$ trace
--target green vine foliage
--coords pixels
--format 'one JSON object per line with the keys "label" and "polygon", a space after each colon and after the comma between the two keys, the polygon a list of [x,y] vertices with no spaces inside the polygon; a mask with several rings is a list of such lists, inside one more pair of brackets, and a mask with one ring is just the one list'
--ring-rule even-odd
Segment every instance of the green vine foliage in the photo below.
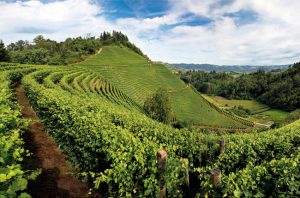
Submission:
{"label": "green vine foliage", "polygon": [[15,197],[26,198],[30,197],[25,191],[27,187],[28,180],[35,179],[39,172],[34,171],[22,170],[21,164],[28,155],[29,157],[29,152],[23,148],[24,143],[21,137],[21,135],[27,127],[28,123],[22,119],[18,106],[13,102],[13,96],[11,90],[11,81],[16,81],[20,74],[16,72],[12,73],[6,72],[2,72],[0,75],[0,197]]}
{"label": "green vine foliage", "polygon": [[[112,197],[157,197],[160,189],[160,178],[156,155],[157,151],[164,149],[168,152],[166,172],[163,174],[169,197],[181,197],[185,195],[184,188],[187,170],[185,165],[188,160],[192,186],[192,195],[203,197],[299,197],[299,174],[300,120],[281,128],[263,132],[217,133],[209,133],[199,130],[176,129],[148,118],[136,109],[129,109],[95,93],[88,89],[89,80],[85,80],[74,84],[73,79],[80,79],[83,72],[77,68],[70,68],[61,67],[55,68],[43,66],[45,67],[37,67],[29,73],[27,67],[22,81],[32,105],[42,119],[48,131],[55,139],[69,160],[75,167],[82,179],[89,183],[92,189]],[[212,168],[220,168],[222,175],[222,185],[217,188],[213,186],[209,173]],[[220,154],[218,142],[222,139],[226,141],[225,152]],[[94,79],[93,75],[85,79]],[[11,184],[7,184],[5,193]],[[19,184],[14,186],[25,187]]]}

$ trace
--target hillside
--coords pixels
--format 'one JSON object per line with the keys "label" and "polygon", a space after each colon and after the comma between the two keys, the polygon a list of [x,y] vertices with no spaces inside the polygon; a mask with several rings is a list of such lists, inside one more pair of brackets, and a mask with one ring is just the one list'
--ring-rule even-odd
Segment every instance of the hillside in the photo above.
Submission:
{"label": "hillside", "polygon": [[[171,197],[200,197],[204,194],[210,197],[245,197],[249,195],[278,197],[278,195],[295,197],[299,196],[299,128],[300,122],[298,121],[279,129],[264,132],[232,133],[204,133],[199,130],[176,129],[153,120],[143,115],[125,93],[110,84],[101,77],[99,73],[89,71],[81,66],[72,67],[66,66],[53,67],[12,64],[1,64],[0,82],[0,117],[9,119],[1,119],[1,126],[4,132],[0,134],[0,148],[4,148],[0,154],[1,181],[0,193],[7,197],[15,197],[22,192],[23,197],[43,192],[50,193],[54,196],[60,196],[62,192],[67,198],[74,194],[87,193],[87,186],[92,189],[91,193],[97,197],[129,197],[154,197],[163,192],[164,186]],[[31,112],[23,112],[23,118],[15,101],[17,95],[20,106],[26,102],[25,92],[32,107]],[[71,169],[67,168],[60,150],[72,165]],[[222,174],[221,181],[211,179],[212,174]],[[74,169],[82,182],[78,181],[69,171]],[[29,159],[25,148],[34,154]],[[162,163],[165,168],[161,168],[160,159],[169,159]],[[51,137],[55,140],[56,144],[48,142]],[[190,183],[193,188],[189,189],[184,186]],[[40,156],[39,161],[32,161],[36,156]],[[51,155],[45,149],[51,146]],[[34,171],[35,167],[40,168],[41,173]],[[31,106],[26,103],[25,111]],[[30,122],[29,129],[25,123]],[[25,120],[29,117],[35,120]],[[44,150],[41,156],[39,150]],[[38,164],[33,168],[32,163]],[[24,133],[26,138],[22,139]],[[27,137],[37,137],[32,139]]]}
{"label": "hillside", "polygon": [[300,0],[251,1],[245,0],[92,0],[1,0],[0,6],[0,198],[300,198],[300,11]]}
{"label": "hillside", "polygon": [[266,89],[266,91],[259,96],[258,99],[264,103],[270,105],[271,107],[285,109],[291,111],[300,108],[300,63],[295,63],[297,64],[292,65],[289,69],[274,76],[270,81]]}
{"label": "hillside", "polygon": [[189,86],[182,82],[178,77],[174,75],[163,65],[159,64],[155,64],[143,57],[124,47],[112,46],[107,46],[102,49],[100,54],[93,56],[78,64],[74,65],[76,68],[83,69],[91,72],[95,72],[123,92],[141,107],[146,98],[160,88],[163,88],[168,90],[175,115],[175,119],[184,122],[192,123],[196,125],[208,125],[229,128],[242,128],[247,127],[238,121],[235,121],[211,106],[204,98]]}
{"label": "hillside", "polygon": [[[81,80],[90,81],[99,87],[108,86],[112,86],[115,90],[108,90],[104,97],[108,97],[111,91],[121,92],[121,96],[111,94],[110,100],[126,106],[130,109],[136,109],[142,112],[145,100],[160,88],[167,90],[170,100],[173,112],[173,122],[180,126],[205,125],[209,127],[233,129],[249,128],[253,124],[236,116],[227,114],[222,111],[205,100],[202,96],[171,73],[171,71],[161,64],[154,64],[149,59],[139,48],[129,41],[128,37],[120,32],[114,31],[112,33],[106,32],[101,33],[99,38],[89,36],[88,34],[86,38],[79,37],[75,38],[68,38],[64,41],[59,43],[53,40],[47,39],[40,35],[35,37],[32,42],[22,40],[9,44],[6,49],[2,46],[3,49],[8,56],[7,60],[14,63],[61,65],[66,65],[75,62],[81,62],[74,65],[78,68],[87,70],[92,73],[79,74],[81,76],[74,75],[75,80]],[[98,78],[101,78],[101,84]],[[123,101],[122,97],[125,97]]]}
{"label": "hillside", "polygon": [[196,71],[189,71],[181,74],[181,79],[186,82],[190,83],[199,91],[203,93],[222,96],[231,99],[245,99],[256,100],[265,104],[273,108],[277,108],[286,111],[292,111],[300,107],[300,92],[299,88],[300,82],[300,63],[295,63],[283,72],[266,72],[262,70],[253,73],[237,75],[233,75],[228,73],[224,73]]}

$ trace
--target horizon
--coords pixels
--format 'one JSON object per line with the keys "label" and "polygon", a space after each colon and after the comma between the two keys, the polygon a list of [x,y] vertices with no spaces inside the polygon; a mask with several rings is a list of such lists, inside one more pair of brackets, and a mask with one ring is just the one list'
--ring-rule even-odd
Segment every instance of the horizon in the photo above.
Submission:
{"label": "horizon", "polygon": [[24,1],[6,0],[0,2],[0,20],[2,24],[0,28],[0,37],[6,45],[17,40],[31,40],[38,35],[42,35],[46,38],[58,41],[62,41],[69,37],[85,36],[89,33],[97,37],[101,32],[116,30],[127,34],[131,42],[135,43],[151,59],[155,61],[167,62],[171,64],[202,64],[238,66],[243,65],[255,66],[276,65],[290,65],[300,60],[299,45],[300,47],[300,15],[298,11],[300,7],[300,2],[295,0],[282,1],[278,0],[270,2],[255,0],[221,0],[213,1],[205,0],[200,2],[196,0],[181,1],[177,0],[148,1],[141,1],[117,0],[113,1],[97,0],[66,0],[62,1],[46,0],[36,0]]}
{"label": "horizon", "polygon": [[261,67],[276,66],[289,66],[295,64],[295,63],[279,64],[276,65],[276,64],[259,65],[251,65],[247,64],[237,65],[227,65],[229,64],[225,65],[211,64],[209,63],[167,63],[172,65],[176,64],[180,64],[195,65],[204,65],[219,66],[244,66],[257,67]]}

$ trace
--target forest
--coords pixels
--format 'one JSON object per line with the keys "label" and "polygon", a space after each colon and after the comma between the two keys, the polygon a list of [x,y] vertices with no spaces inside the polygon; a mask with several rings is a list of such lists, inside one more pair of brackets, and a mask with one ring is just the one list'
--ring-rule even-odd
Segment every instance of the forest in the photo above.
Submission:
{"label": "forest", "polygon": [[88,56],[96,53],[102,46],[113,45],[124,46],[129,48],[135,52],[141,55],[146,57],[139,48],[129,41],[127,36],[120,32],[114,31],[112,33],[103,31],[98,38],[88,33],[85,37],[67,38],[64,42],[59,42],[49,39],[44,38],[42,35],[39,35],[34,38],[32,42],[25,40],[19,40],[14,43],[10,43],[6,48],[3,42],[0,37],[0,62],[9,62],[25,64],[48,65],[65,65],[78,62],[84,60]]}
{"label": "forest", "polygon": [[185,83],[190,83],[199,91],[203,93],[222,96],[231,99],[254,99],[268,105],[273,108],[277,108],[289,111],[292,111],[300,107],[300,63],[295,63],[288,68],[287,70],[279,72],[266,72],[263,70],[259,70],[256,72],[248,74],[234,74],[223,72],[219,73],[215,72],[189,71],[181,74],[181,78]]}

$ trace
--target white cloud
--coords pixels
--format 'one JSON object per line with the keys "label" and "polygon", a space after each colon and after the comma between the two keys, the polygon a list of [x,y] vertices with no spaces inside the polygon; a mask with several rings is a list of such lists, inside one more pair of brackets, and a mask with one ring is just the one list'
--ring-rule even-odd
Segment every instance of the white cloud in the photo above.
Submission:
{"label": "white cloud", "polygon": [[[120,30],[128,34],[129,38],[140,47],[148,56],[154,60],[174,62],[226,64],[279,64],[296,62],[300,60],[299,48],[300,40],[300,0],[274,0],[270,1],[254,0],[236,0],[229,4],[224,4],[224,0],[169,0],[171,7],[164,16],[149,18],[124,18],[113,21],[108,20],[100,13],[107,12],[100,4],[95,4],[89,0],[76,0],[54,1],[50,3],[45,3],[35,0],[23,2],[19,1],[14,3],[0,2],[0,37],[7,43],[22,39],[32,40],[39,33],[50,39],[63,40],[68,37],[81,36],[90,33],[97,35],[103,31]],[[237,12],[242,10],[250,10],[257,15],[257,20],[243,25],[237,25],[234,19],[223,14]],[[183,15],[188,13],[208,18],[213,21],[208,25],[198,26],[188,26],[184,21]]]}
{"label": "white cloud", "polygon": [[[289,0],[285,1],[281,0],[268,1],[254,0],[235,0],[232,4],[221,6],[216,6],[216,3],[221,1],[205,1],[191,0],[187,1],[171,0],[174,7],[171,11],[175,10],[179,13],[183,13],[187,12],[210,17],[214,20],[210,25],[194,27],[183,25],[178,26],[162,35],[159,40],[148,43],[148,53],[153,54],[152,58],[159,57],[158,60],[164,60],[170,62],[187,62],[223,64],[282,64],[300,61],[299,47],[300,45],[300,11],[300,1],[294,0]],[[233,18],[225,17],[224,13],[237,12],[241,10],[251,10],[257,14],[257,21],[249,24],[239,26],[235,24]],[[153,47],[156,52],[150,52]]]}
{"label": "white cloud", "polygon": [[170,0],[170,4],[172,5],[172,12],[183,14],[187,12],[189,12],[200,15],[204,15],[206,16],[210,14],[210,7],[214,4],[220,0],[200,0],[202,1],[196,0],[183,0],[185,1],[179,0]]}
{"label": "white cloud", "polygon": [[160,26],[165,25],[172,25],[178,23],[180,20],[179,16],[174,14],[169,14],[161,17],[147,18],[143,19],[129,18],[125,18],[117,20],[116,23],[117,27],[118,27],[124,30],[129,30],[134,32],[137,34],[144,32],[144,33],[150,31],[149,34],[149,38],[151,38],[151,34],[160,32],[159,30]]}
{"label": "white cloud", "polygon": [[56,1],[48,3],[44,3],[34,0],[22,2],[20,1],[13,3],[0,2],[0,22],[1,20],[0,32],[1,38],[7,43],[15,41],[19,39],[27,39],[31,40],[38,34],[55,39],[62,40],[68,37],[78,36],[82,36],[88,33],[93,33],[97,35],[104,30],[112,30],[112,25],[98,14],[102,11],[100,7],[87,0],[76,0]]}

